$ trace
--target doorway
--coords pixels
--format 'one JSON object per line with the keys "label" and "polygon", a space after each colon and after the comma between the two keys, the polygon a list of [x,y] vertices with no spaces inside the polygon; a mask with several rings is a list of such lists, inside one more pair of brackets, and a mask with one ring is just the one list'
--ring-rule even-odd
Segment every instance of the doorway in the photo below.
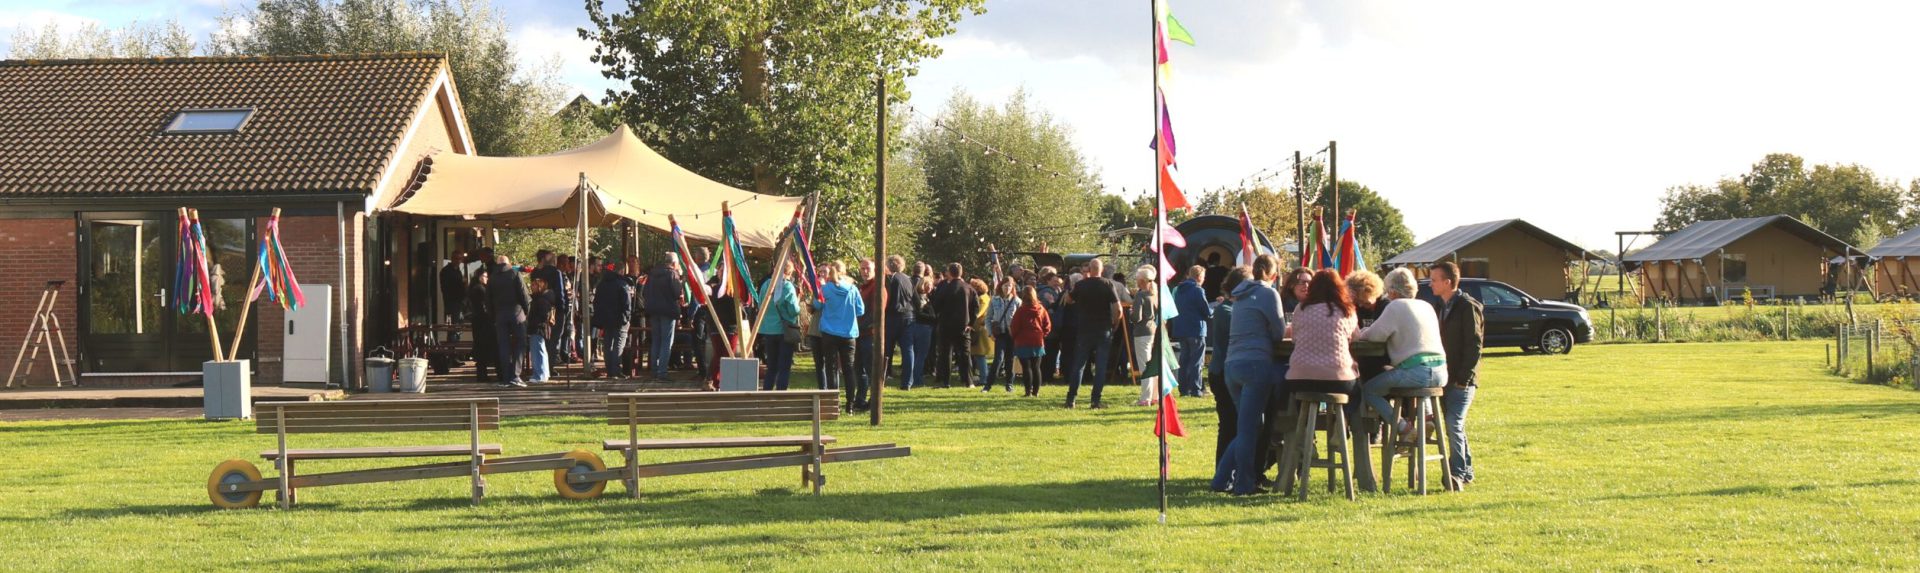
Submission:
{"label": "doorway", "polygon": [[[83,371],[93,373],[199,373],[202,363],[213,358],[205,317],[181,314],[169,304],[179,253],[177,219],[169,212],[81,213],[81,254],[79,326]],[[254,252],[254,222],[250,217],[202,213],[202,228],[207,240],[215,301],[215,315],[223,349],[231,342],[233,324],[247,298],[246,288]],[[254,357],[256,329],[250,320],[238,357]]]}

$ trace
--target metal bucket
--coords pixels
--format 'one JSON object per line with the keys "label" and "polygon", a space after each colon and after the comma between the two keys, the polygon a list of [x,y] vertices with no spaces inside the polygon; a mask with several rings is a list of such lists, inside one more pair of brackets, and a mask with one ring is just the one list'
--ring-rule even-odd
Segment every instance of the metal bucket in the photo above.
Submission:
{"label": "metal bucket", "polygon": [[398,391],[408,393],[425,393],[426,377],[429,364],[428,359],[413,357],[398,360]]}
{"label": "metal bucket", "polygon": [[392,392],[394,374],[394,359],[374,356],[366,359],[366,375],[368,391],[378,393]]}

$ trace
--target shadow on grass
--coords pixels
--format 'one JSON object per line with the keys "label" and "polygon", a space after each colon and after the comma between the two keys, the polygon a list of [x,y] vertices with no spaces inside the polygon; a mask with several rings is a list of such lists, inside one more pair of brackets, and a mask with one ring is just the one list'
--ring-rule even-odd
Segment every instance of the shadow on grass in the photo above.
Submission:
{"label": "shadow on grass", "polygon": [[1908,486],[1920,485],[1920,479],[1901,479],[1824,485],[1818,484],[1780,485],[1754,484],[1694,491],[1683,491],[1636,494],[1620,494],[1595,498],[1599,500],[1615,501],[1636,500],[1669,499],[1696,497],[1731,497],[1755,495],[1779,496],[1825,490],[1834,490]]}
{"label": "shadow on grass", "polygon": [[1825,417],[1835,417],[1869,419],[1912,416],[1916,405],[1908,402],[1854,402],[1849,403],[1787,404],[1700,408],[1690,408],[1681,413],[1663,412],[1642,412],[1636,415],[1586,418],[1570,420],[1565,419],[1514,424],[1515,428],[1535,427],[1540,428],[1565,429],[1570,424],[1604,426],[1661,426],[1707,422],[1760,422],[1784,418],[1799,419]]}

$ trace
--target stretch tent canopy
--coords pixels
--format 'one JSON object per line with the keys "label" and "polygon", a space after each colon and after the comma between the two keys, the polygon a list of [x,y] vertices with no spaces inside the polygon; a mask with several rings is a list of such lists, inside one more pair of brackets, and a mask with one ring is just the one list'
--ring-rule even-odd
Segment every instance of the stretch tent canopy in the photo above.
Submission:
{"label": "stretch tent canopy", "polygon": [[722,235],[721,203],[729,203],[740,242],[748,247],[773,248],[805,198],[757,194],[715,182],[676,165],[645,145],[623,126],[609,136],[579,148],[546,155],[521,157],[488,157],[446,153],[423,159],[413,178],[402,189],[389,210],[420,215],[487,218],[511,227],[564,228],[582,225],[580,201],[587,201],[586,226],[608,226],[624,218],[664,232],[670,230],[669,215],[674,216],[689,240],[718,242]]}

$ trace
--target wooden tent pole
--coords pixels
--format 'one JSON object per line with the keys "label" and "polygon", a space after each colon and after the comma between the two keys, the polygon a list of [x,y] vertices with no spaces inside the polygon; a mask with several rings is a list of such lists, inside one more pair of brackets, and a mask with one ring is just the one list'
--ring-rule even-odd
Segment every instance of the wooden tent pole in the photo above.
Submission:
{"label": "wooden tent pole", "polygon": [[[210,281],[212,276],[209,268],[203,233],[201,228],[197,209],[183,209],[188,217],[190,227],[189,231],[194,234],[193,241],[201,246],[194,255],[199,260],[202,278]],[[206,308],[203,313],[207,325],[213,361],[220,362],[224,360],[217,330],[217,326],[212,308]],[[202,288],[210,289],[212,285],[206,285]]]}
{"label": "wooden tent pole", "polygon": [[[772,272],[767,283],[767,290],[756,304],[755,315],[748,331],[741,334],[741,347],[750,351],[769,308],[774,291],[779,281],[783,280],[785,269],[791,250],[794,246],[790,233],[783,232],[777,244],[775,261]],[[801,212],[796,211],[796,220]]]}
{"label": "wooden tent pole", "polygon": [[[263,271],[260,259],[262,254],[257,251],[254,255],[254,264],[250,279],[246,284],[246,301],[243,306],[234,330],[234,336],[227,356],[237,358],[241,342],[244,336],[245,324],[249,317],[251,308],[256,300],[253,287],[258,284]],[[280,207],[275,207],[271,210],[270,221],[278,222],[281,212]],[[256,240],[256,250],[262,241]]]}

